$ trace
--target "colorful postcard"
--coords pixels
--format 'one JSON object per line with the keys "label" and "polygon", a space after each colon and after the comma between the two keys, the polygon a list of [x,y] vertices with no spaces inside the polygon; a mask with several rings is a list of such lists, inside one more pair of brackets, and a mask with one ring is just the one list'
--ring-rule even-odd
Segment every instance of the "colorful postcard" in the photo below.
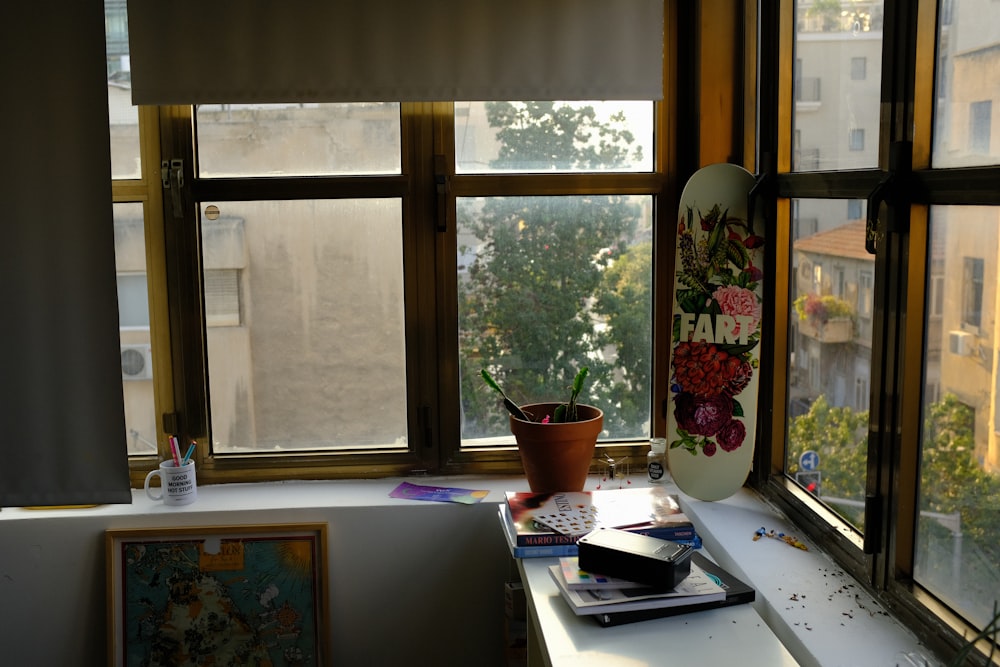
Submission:
{"label": "colorful postcard", "polygon": [[403,482],[390,492],[390,497],[424,501],[451,502],[465,504],[476,504],[483,500],[489,492],[485,490],[473,490],[461,488],[419,485]]}

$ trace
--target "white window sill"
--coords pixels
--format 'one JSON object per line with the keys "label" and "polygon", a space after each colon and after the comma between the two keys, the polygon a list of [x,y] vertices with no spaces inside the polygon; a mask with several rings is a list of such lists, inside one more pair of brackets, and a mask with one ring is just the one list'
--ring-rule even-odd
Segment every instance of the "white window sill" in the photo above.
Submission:
{"label": "white window sill", "polygon": [[[777,539],[752,540],[757,528],[801,536],[788,520],[754,493],[745,489],[728,499],[716,502],[697,501],[680,494],[684,507],[698,529],[707,550],[724,567],[754,586],[758,595],[753,607],[792,655],[802,665],[866,667],[906,664],[906,656],[920,656],[928,666],[938,664],[916,636],[892,617],[849,576],[811,542],[803,539],[809,551],[799,550]],[[392,498],[388,495],[403,479],[308,481],[200,486],[198,501],[186,507],[168,507],[148,499],[141,489],[134,490],[132,505],[108,505],[91,508],[36,510],[5,508],[0,512],[0,522],[69,517],[126,517],[132,525],[197,525],[206,521],[218,522],[220,513],[280,514],[291,522],[288,510],[345,507],[421,506],[431,511],[446,504]],[[503,503],[505,490],[528,490],[524,478],[491,476],[407,478],[413,484],[486,490],[490,493],[481,503]],[[632,485],[646,486],[645,476],[633,476]],[[113,519],[100,522],[111,526],[120,522]],[[493,522],[496,514],[485,513]],[[596,480],[586,487],[595,488]]]}

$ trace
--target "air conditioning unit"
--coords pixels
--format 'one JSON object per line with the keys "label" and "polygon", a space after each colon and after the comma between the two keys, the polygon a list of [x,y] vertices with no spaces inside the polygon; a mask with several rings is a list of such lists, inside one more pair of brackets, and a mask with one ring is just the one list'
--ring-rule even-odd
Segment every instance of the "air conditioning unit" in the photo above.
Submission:
{"label": "air conditioning unit", "polygon": [[967,332],[958,330],[954,330],[949,332],[948,338],[949,342],[949,349],[950,353],[961,356],[966,356],[972,354],[973,335]]}
{"label": "air conditioning unit", "polygon": [[149,344],[120,345],[122,380],[147,380],[152,378],[152,369],[151,348]]}

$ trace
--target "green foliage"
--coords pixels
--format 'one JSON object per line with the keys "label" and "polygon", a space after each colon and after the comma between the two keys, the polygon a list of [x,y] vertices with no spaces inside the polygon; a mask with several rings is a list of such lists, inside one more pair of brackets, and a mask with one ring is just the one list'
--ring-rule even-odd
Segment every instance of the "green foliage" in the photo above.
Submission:
{"label": "green foliage", "polygon": [[[596,331],[590,308],[597,309],[601,297],[617,290],[601,290],[609,266],[617,263],[617,249],[634,236],[640,215],[639,207],[624,195],[590,195],[559,197],[495,197],[474,201],[464,200],[460,217],[479,242],[477,258],[470,264],[467,279],[460,281],[458,299],[463,406],[466,435],[476,437],[505,431],[504,420],[479,376],[479,369],[487,366],[515,403],[547,402],[571,385],[577,368],[588,365],[594,377],[593,388],[603,398],[613,398],[618,383],[611,365],[598,354],[601,345],[616,344],[633,333],[622,330],[624,319],[603,334]],[[567,163],[577,169],[612,169],[625,163],[635,148],[620,116],[601,124],[592,107],[575,108],[550,102],[524,103],[487,103],[487,116],[500,141],[499,157],[491,166],[498,169],[529,166],[542,172]],[[600,403],[610,423],[618,421],[616,406]],[[621,371],[630,378],[639,374],[639,368]]]}
{"label": "green foliage", "polygon": [[841,4],[839,0],[815,0],[807,11],[807,15],[822,17],[823,23],[823,30],[828,32],[835,30],[839,27],[841,14]]}
{"label": "green foliage", "polygon": [[649,418],[651,386],[652,350],[652,329],[650,325],[652,317],[652,242],[645,242],[632,246],[605,270],[593,309],[595,313],[606,318],[607,326],[596,338],[598,348],[611,347],[617,351],[616,364],[618,370],[615,381],[607,384],[602,405],[615,407],[605,410],[605,428],[612,435],[635,435],[635,424],[641,424]]}
{"label": "green foliage", "polygon": [[[805,451],[812,450],[818,453],[822,462],[822,496],[859,500],[864,499],[867,464],[867,433],[869,416],[867,411],[855,411],[847,407],[831,407],[825,397],[821,395],[812,404],[808,412],[790,421],[788,435],[788,471],[793,474],[798,471],[798,460]],[[845,518],[851,519],[860,530],[862,526],[861,514],[856,510],[846,506],[840,509]]]}
{"label": "green foliage", "polygon": [[856,312],[849,302],[832,295],[819,296],[811,293],[805,293],[796,298],[793,305],[801,321],[809,319],[821,324],[825,323],[831,319],[846,318],[854,318]]}
{"label": "green foliage", "polygon": [[1000,547],[997,543],[1000,535],[1000,478],[983,470],[974,458],[975,415],[973,410],[951,394],[946,394],[940,402],[931,405],[924,423],[924,443],[922,448],[921,483],[921,510],[945,514],[960,512],[963,537],[972,539],[990,555],[993,561],[1000,565]]}
{"label": "green foliage", "polygon": [[[1000,535],[1000,478],[983,470],[974,457],[975,414],[950,393],[940,401],[929,406],[925,417],[922,444],[920,511],[941,514],[960,513],[963,538],[983,551],[992,562],[1000,564],[1000,547],[997,543]],[[866,476],[868,412],[830,406],[823,395],[815,400],[807,413],[790,420],[788,435],[788,471],[793,474],[797,471],[799,457],[806,450],[817,450],[822,462],[822,496],[860,500],[864,497]],[[841,512],[860,529],[862,525],[861,514],[846,507]],[[934,531],[944,530],[935,522],[921,520],[921,530]]]}
{"label": "green foliage", "polygon": [[[570,397],[568,401],[557,406],[551,418],[551,423],[562,423],[579,421],[577,406],[577,400],[582,390],[584,382],[589,372],[588,367],[583,367],[576,375],[572,384]],[[526,421],[533,421],[530,417],[508,398],[503,390],[486,369],[481,369],[481,376],[487,385],[501,396],[504,405],[509,412],[519,419]]]}

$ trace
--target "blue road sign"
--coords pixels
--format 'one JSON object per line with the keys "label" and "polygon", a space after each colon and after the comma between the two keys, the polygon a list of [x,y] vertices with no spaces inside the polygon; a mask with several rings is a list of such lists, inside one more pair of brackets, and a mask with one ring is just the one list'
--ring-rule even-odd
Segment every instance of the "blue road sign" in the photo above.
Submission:
{"label": "blue road sign", "polygon": [[799,461],[800,468],[804,471],[813,471],[818,468],[820,459],[818,453],[812,450],[808,450],[801,455]]}

